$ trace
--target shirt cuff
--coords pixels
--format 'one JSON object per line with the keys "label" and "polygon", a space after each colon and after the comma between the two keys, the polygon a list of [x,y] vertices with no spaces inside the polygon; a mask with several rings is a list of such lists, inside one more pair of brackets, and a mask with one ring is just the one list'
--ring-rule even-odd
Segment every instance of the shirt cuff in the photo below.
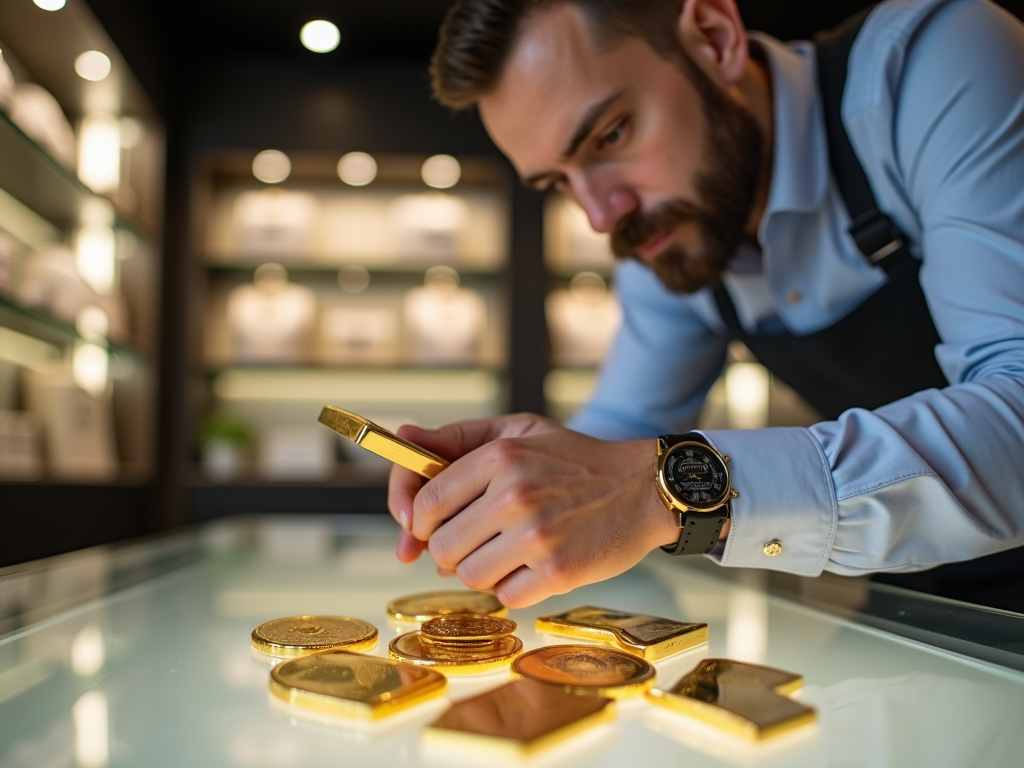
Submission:
{"label": "shirt cuff", "polygon": [[803,428],[768,428],[753,430],[709,430],[701,432],[721,454],[731,457],[729,467],[733,488],[739,495],[732,503],[731,525],[724,547],[717,547],[707,556],[724,566],[762,568],[809,576],[819,576],[828,561],[835,535],[838,518],[837,503],[829,464],[821,447],[808,430]]}

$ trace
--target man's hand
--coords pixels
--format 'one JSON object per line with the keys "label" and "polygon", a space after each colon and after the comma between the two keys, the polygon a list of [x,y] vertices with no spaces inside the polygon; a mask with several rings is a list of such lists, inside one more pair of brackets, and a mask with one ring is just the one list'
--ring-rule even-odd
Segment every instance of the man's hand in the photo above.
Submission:
{"label": "man's hand", "polygon": [[655,547],[676,541],[679,530],[657,495],[654,482],[655,441],[609,442],[591,438],[534,415],[519,415],[459,423],[434,431],[403,427],[399,434],[455,462],[429,483],[399,466],[392,469],[388,506],[406,529],[399,544],[399,558],[411,562],[426,546],[440,567],[454,571],[466,586],[477,589],[495,589],[500,600],[509,607],[523,607],[582,585],[609,578],[630,568]]}

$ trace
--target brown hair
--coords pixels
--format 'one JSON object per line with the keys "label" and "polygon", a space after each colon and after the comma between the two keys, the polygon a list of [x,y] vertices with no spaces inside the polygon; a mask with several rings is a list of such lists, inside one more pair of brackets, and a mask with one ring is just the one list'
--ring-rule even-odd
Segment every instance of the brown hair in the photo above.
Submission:
{"label": "brown hair", "polygon": [[646,41],[660,57],[669,59],[678,55],[680,49],[675,26],[684,0],[456,0],[448,12],[439,32],[439,39],[430,67],[434,97],[455,110],[472,106],[496,87],[506,62],[524,22],[531,14],[560,2],[573,2],[581,9],[598,44],[607,47],[626,37],[638,37]]}

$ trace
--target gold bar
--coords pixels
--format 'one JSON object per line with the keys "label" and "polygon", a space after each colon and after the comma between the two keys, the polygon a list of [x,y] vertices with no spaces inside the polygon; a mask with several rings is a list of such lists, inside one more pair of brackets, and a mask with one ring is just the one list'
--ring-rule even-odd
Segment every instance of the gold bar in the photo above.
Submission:
{"label": "gold bar", "polygon": [[707,623],[685,623],[657,617],[612,610],[590,606],[582,606],[561,614],[539,617],[536,621],[536,629],[541,632],[608,643],[619,649],[651,661],[656,661],[708,642],[709,636]]}
{"label": "gold bar", "polygon": [[401,466],[428,478],[433,478],[449,465],[448,461],[425,449],[412,443],[360,416],[336,407],[327,405],[323,408],[318,420],[351,441],[372,452]]}

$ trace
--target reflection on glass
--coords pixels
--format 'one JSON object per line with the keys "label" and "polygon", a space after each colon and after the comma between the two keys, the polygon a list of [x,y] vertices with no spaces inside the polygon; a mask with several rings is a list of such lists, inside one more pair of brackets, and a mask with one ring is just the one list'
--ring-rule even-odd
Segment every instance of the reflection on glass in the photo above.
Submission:
{"label": "reflection on glass", "polygon": [[765,659],[768,641],[769,606],[766,590],[768,576],[765,572],[752,570],[737,575],[738,586],[729,592],[727,600],[727,628],[726,641],[729,658],[753,663],[762,663]]}
{"label": "reflection on glass", "polygon": [[102,691],[94,690],[82,695],[73,706],[72,712],[75,729],[75,755],[78,765],[82,768],[102,768],[109,763],[109,740],[108,703],[106,695]]}
{"label": "reflection on glass", "polygon": [[80,676],[90,676],[101,670],[105,662],[106,656],[106,650],[102,634],[96,625],[90,624],[80,630],[73,640],[71,650],[71,666],[73,671]]}

